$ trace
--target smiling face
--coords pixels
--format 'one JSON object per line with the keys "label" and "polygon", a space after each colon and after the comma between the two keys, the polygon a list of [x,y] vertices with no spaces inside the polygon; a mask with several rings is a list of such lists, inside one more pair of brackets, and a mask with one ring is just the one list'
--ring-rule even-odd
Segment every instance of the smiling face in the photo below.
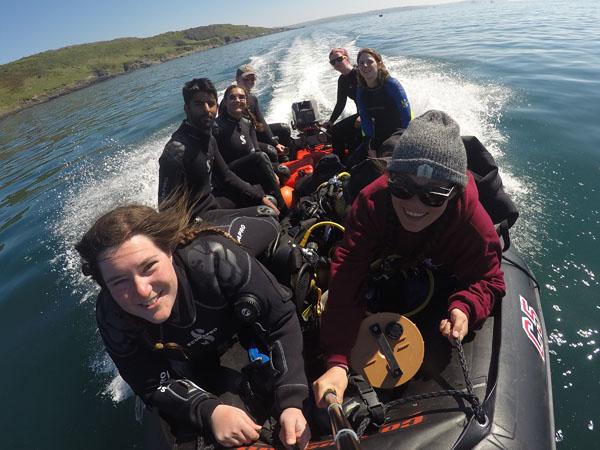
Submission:
{"label": "smiling face", "polygon": [[228,114],[233,117],[239,120],[242,117],[247,105],[247,100],[245,91],[240,87],[235,87],[230,89],[226,96],[225,103]]}
{"label": "smiling face", "polygon": [[[391,195],[393,208],[403,228],[410,232],[420,232],[432,224],[441,217],[447,207],[449,200],[454,196],[451,195],[439,206],[429,206],[425,204],[420,200],[418,195],[414,195],[408,199],[404,199]],[[418,177],[410,175],[405,175],[418,187],[425,187],[434,189],[439,188],[450,188],[450,183],[437,180],[432,180],[428,178]]]}
{"label": "smiling face", "polygon": [[379,70],[377,61],[374,56],[366,52],[359,53],[358,60],[357,59],[359,73],[363,78],[369,87],[373,87],[377,84],[378,68]]}
{"label": "smiling face", "polygon": [[254,73],[249,73],[239,76],[236,80],[237,84],[241,86],[246,89],[247,92],[251,92],[255,85],[257,77]]}
{"label": "smiling face", "polygon": [[188,122],[200,129],[209,130],[212,126],[217,113],[217,100],[211,93],[200,91],[194,94],[188,103],[184,107],[187,117]]}
{"label": "smiling face", "polygon": [[112,248],[102,253],[99,263],[99,269],[106,286],[113,298],[123,310],[133,315],[155,324],[159,324],[165,321],[170,317],[176,298],[178,283],[172,260],[172,255],[165,253],[152,242],[148,237],[141,235],[135,235],[116,248]]}
{"label": "smiling face", "polygon": [[349,73],[353,69],[349,61],[347,56],[340,51],[334,51],[330,53],[329,58],[330,63],[335,70],[345,75]]}

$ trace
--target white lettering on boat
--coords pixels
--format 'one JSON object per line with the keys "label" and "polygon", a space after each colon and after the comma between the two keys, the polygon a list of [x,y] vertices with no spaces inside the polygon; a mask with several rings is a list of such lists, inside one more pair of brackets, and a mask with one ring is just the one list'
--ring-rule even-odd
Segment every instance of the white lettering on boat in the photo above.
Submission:
{"label": "white lettering on boat", "polygon": [[520,301],[521,311],[526,315],[522,317],[522,327],[530,341],[533,343],[542,360],[545,361],[545,354],[543,342],[543,332],[539,318],[534,308],[529,305],[526,299],[522,296],[520,296]]}

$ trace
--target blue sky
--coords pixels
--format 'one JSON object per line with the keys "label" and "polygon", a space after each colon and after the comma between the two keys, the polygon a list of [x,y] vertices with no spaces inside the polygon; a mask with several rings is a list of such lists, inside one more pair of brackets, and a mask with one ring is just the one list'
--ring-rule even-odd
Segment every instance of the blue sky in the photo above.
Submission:
{"label": "blue sky", "polygon": [[325,17],[393,7],[450,2],[455,0],[245,0],[204,1],[168,0],[0,0],[0,65],[45,50],[55,49],[70,45],[111,39],[119,37],[145,37],[161,33],[215,23],[228,23],[267,26],[289,25]]}

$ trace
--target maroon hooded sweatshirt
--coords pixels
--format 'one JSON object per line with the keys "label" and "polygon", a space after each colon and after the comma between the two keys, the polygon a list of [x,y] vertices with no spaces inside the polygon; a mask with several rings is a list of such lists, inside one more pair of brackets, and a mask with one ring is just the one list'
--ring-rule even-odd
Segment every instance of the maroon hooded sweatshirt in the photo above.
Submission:
{"label": "maroon hooded sweatshirt", "polygon": [[[383,175],[361,191],[352,206],[342,244],[336,249],[331,266],[331,278],[326,308],[322,316],[321,331],[321,343],[329,363],[348,364],[348,358],[367,308],[365,292],[371,263],[384,255],[411,255],[427,243],[428,233],[427,229],[417,233],[405,231],[397,219],[390,221],[388,217],[396,217],[389,196],[387,175]],[[448,204],[446,214],[450,214],[447,226],[436,239],[437,243],[424,258],[428,266],[455,275],[460,289],[449,296],[448,311],[457,308],[466,314],[469,320],[469,329],[479,328],[489,315],[496,299],[500,299],[506,293],[503,274],[500,268],[502,251],[500,242],[491,219],[479,201],[477,188],[472,175],[468,172],[468,184],[462,195]]]}

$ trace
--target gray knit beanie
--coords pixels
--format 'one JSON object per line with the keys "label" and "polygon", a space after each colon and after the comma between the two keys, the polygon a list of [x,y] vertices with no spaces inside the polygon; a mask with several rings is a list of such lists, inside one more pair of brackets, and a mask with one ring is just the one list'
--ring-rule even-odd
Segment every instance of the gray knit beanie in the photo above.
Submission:
{"label": "gray knit beanie", "polygon": [[411,121],[402,135],[394,135],[390,138],[393,142],[386,141],[385,145],[393,144],[393,153],[388,169],[392,173],[405,173],[416,176],[447,181],[465,187],[468,179],[466,174],[467,166],[467,160],[466,151],[460,135],[459,125],[448,115],[442,111],[430,110]]}

